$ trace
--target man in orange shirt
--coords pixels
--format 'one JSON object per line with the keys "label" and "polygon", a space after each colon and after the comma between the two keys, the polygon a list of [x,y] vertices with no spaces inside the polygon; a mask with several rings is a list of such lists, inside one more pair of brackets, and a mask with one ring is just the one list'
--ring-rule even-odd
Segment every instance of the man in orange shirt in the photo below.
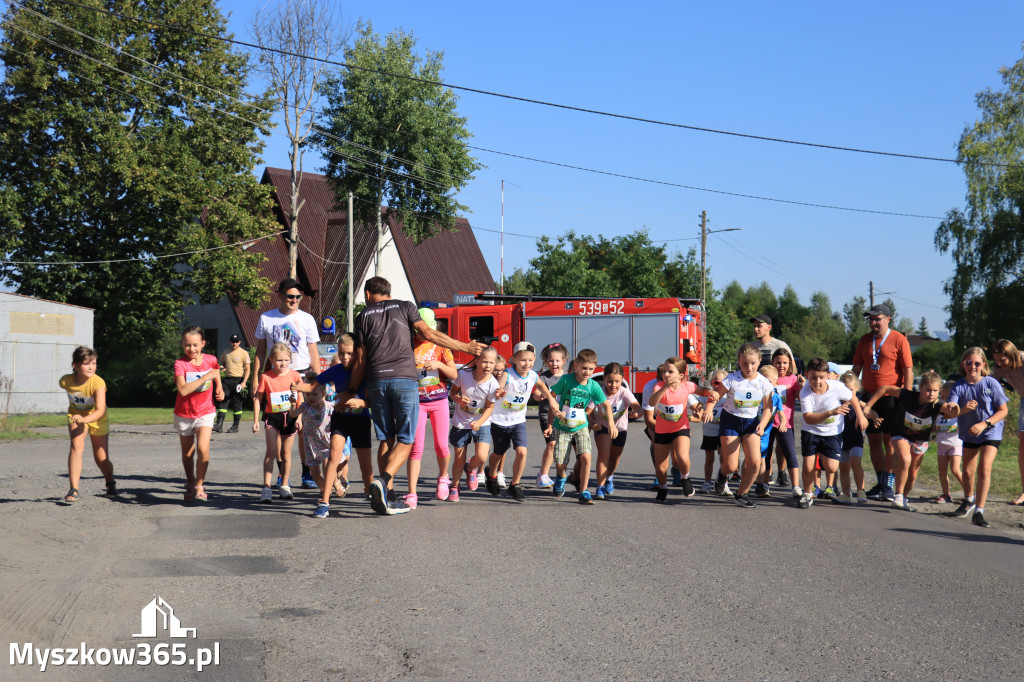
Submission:
{"label": "man in orange shirt", "polygon": [[[872,331],[859,339],[853,359],[853,373],[862,376],[863,389],[870,395],[882,386],[891,385],[910,389],[913,384],[913,362],[908,340],[903,334],[889,328],[891,310],[886,304],[878,304],[865,313]],[[896,408],[896,398],[884,398],[875,405],[875,412],[882,417],[880,423],[870,422],[867,431],[871,461],[879,481],[867,494],[870,499],[894,500],[893,481],[893,450],[888,433],[889,420],[903,416],[892,414]]]}

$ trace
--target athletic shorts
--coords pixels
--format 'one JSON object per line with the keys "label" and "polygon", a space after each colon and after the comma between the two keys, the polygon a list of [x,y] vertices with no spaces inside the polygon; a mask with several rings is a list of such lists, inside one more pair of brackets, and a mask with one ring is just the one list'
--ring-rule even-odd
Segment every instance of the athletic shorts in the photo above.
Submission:
{"label": "athletic shorts", "polygon": [[337,435],[352,441],[352,447],[360,449],[371,447],[371,418],[338,412],[333,412],[331,419],[331,437]]}
{"label": "athletic shorts", "polygon": [[891,419],[897,407],[897,398],[890,396],[884,396],[875,403],[874,410],[882,419],[882,423],[878,427],[874,427],[872,421],[868,420],[867,434],[888,434]]}
{"label": "athletic shorts", "polygon": [[491,437],[493,445],[493,454],[500,456],[505,454],[510,446],[514,448],[527,447],[527,431],[525,422],[521,422],[513,425],[507,426],[495,424],[490,424]]}
{"label": "athletic shorts", "polygon": [[742,418],[732,414],[726,410],[723,410],[720,421],[720,436],[738,436],[756,434],[756,428],[760,420],[760,417],[746,418]]}
{"label": "athletic shorts", "polygon": [[272,428],[277,431],[283,436],[294,435],[297,430],[297,421],[289,419],[287,412],[273,413],[267,413],[263,412],[262,418],[265,424],[266,428]]}
{"label": "athletic shorts", "polygon": [[982,447],[989,446],[997,448],[1001,445],[1001,439],[991,439],[976,443],[964,441],[962,446],[963,450],[979,449]]}
{"label": "athletic shorts", "polygon": [[708,436],[704,435],[699,449],[706,451],[717,451],[720,447],[720,436]]}
{"label": "athletic shorts", "polygon": [[654,433],[653,443],[661,445],[668,445],[670,444],[679,437],[683,437],[690,438],[690,429],[682,429],[677,431],[666,433]]}
{"label": "athletic shorts", "polygon": [[208,427],[212,429],[215,420],[216,412],[211,413],[195,418],[189,418],[180,416],[175,414],[174,419],[174,426],[175,430],[180,436],[189,437],[193,435],[196,429]]}
{"label": "athletic shorts", "polygon": [[[546,427],[550,407],[548,411],[542,410],[538,410],[538,422],[543,436]],[[545,443],[551,443],[555,442],[556,438],[555,430],[553,429],[551,435],[544,435]]]}
{"label": "athletic shorts", "polygon": [[568,432],[555,429],[556,438],[554,454],[554,462],[559,465],[566,464],[568,457],[568,450],[571,445],[575,445],[577,454],[579,456],[584,453],[588,453],[592,452],[592,445],[589,428],[581,428],[574,432]]}
{"label": "athletic shorts", "polygon": [[490,444],[492,441],[491,424],[480,426],[478,432],[471,429],[461,429],[452,427],[449,436],[449,443],[453,446],[458,448],[467,447],[470,442],[477,443],[485,443]]}
{"label": "athletic shorts", "polygon": [[[618,434],[616,438],[611,440],[611,445],[615,447],[624,447],[627,439],[628,433],[627,429],[622,429]],[[609,430],[603,426],[599,426],[594,432],[594,436],[610,434]]]}
{"label": "athletic shorts", "polygon": [[944,443],[937,443],[937,455],[940,457],[949,457],[951,456],[962,457],[963,451],[963,446],[962,441],[954,444]]}
{"label": "athletic shorts", "polygon": [[863,447],[854,447],[852,448],[844,449],[842,452],[842,457],[844,457],[839,460],[843,462],[849,461],[851,457],[852,458],[862,459],[863,455]]}
{"label": "athletic shorts", "polygon": [[[90,436],[103,436],[109,434],[109,422],[107,417],[105,414],[102,418],[94,422],[90,422],[85,425]],[[67,418],[68,416],[69,427],[74,428],[71,422],[72,414],[68,413]],[[82,415],[83,417],[89,415]]]}
{"label": "athletic shorts", "polygon": [[801,446],[803,457],[808,457],[820,455],[832,460],[841,461],[842,443],[842,438],[839,434],[831,436],[822,436],[805,431],[801,431]]}

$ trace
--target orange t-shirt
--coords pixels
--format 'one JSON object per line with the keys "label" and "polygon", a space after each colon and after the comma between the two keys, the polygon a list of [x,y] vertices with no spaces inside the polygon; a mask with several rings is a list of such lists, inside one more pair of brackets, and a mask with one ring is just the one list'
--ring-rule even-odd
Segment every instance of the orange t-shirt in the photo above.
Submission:
{"label": "orange t-shirt", "polygon": [[[890,329],[888,335],[880,346],[872,333],[866,334],[858,341],[852,364],[862,366],[862,381],[864,390],[870,393],[885,385],[903,386],[904,369],[913,367],[913,361],[908,340],[901,332]],[[871,369],[874,362],[873,347],[878,349],[878,370]]]}
{"label": "orange t-shirt", "polygon": [[288,370],[280,374],[265,373],[260,377],[257,392],[264,395],[262,407],[265,414],[287,412],[292,408],[291,397],[291,383],[300,383],[304,380],[299,373],[293,370]]}
{"label": "orange t-shirt", "polygon": [[435,360],[446,364],[454,361],[451,351],[430,342],[422,342],[415,347],[414,353],[418,377],[419,402],[431,402],[442,399],[446,399],[448,395],[448,387],[447,378],[437,370],[428,370],[423,367],[424,363],[431,360]]}

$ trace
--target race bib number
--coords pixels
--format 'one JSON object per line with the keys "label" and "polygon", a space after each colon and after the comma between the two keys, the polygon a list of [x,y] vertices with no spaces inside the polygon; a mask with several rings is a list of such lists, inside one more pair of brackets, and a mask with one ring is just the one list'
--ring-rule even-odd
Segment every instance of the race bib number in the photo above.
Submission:
{"label": "race bib number", "polygon": [[657,409],[660,417],[670,422],[677,422],[681,420],[685,414],[685,406],[659,403]]}
{"label": "race bib number", "polygon": [[938,425],[938,430],[942,432],[950,433],[954,433],[958,432],[958,421],[954,419],[955,420],[950,420],[940,419]]}
{"label": "race bib number", "polygon": [[[185,377],[186,383],[190,383],[199,379],[207,373],[205,372],[186,372]],[[210,389],[211,381],[206,381],[194,392],[197,393],[204,392]]]}
{"label": "race bib number", "polygon": [[95,398],[92,396],[86,396],[80,393],[76,392],[74,393],[68,393],[69,403],[69,407],[79,410],[89,410],[95,406]]}
{"label": "race bib number", "polygon": [[508,394],[502,403],[502,407],[507,410],[516,411],[520,411],[526,409],[528,396],[525,394]]}
{"label": "race bib number", "polygon": [[919,432],[929,430],[931,427],[931,419],[917,417],[909,413],[905,413],[904,420],[904,428],[909,431]]}
{"label": "race bib number", "polygon": [[624,415],[625,415],[628,409],[628,405],[623,405],[621,408],[613,411],[613,420],[617,421]]}
{"label": "race bib number", "polygon": [[748,390],[746,391],[737,391],[734,395],[734,403],[737,408],[756,408],[762,403],[763,394],[758,390]]}
{"label": "race bib number", "polygon": [[471,400],[470,404],[463,408],[465,412],[474,415],[481,415],[484,409],[481,400]]}
{"label": "race bib number", "polygon": [[713,409],[712,414],[712,423],[716,424],[720,423],[721,415],[724,408],[724,403],[717,403]]}
{"label": "race bib number", "polygon": [[440,378],[438,370],[420,369],[419,386],[427,388],[439,386],[440,382]]}
{"label": "race bib number", "polygon": [[286,412],[290,410],[292,406],[291,401],[291,391],[283,391],[281,392],[271,392],[269,396],[270,412],[277,413]]}
{"label": "race bib number", "polygon": [[584,408],[566,408],[563,423],[567,428],[575,428],[586,424],[587,420],[586,413]]}

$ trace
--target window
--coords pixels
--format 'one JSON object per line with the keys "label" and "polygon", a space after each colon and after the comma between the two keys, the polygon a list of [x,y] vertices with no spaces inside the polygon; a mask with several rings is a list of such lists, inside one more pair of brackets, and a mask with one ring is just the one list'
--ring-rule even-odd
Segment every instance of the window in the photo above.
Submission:
{"label": "window", "polygon": [[495,340],[494,331],[494,320],[493,316],[479,316],[469,318],[469,336],[471,341],[478,341],[482,343],[490,344]]}

